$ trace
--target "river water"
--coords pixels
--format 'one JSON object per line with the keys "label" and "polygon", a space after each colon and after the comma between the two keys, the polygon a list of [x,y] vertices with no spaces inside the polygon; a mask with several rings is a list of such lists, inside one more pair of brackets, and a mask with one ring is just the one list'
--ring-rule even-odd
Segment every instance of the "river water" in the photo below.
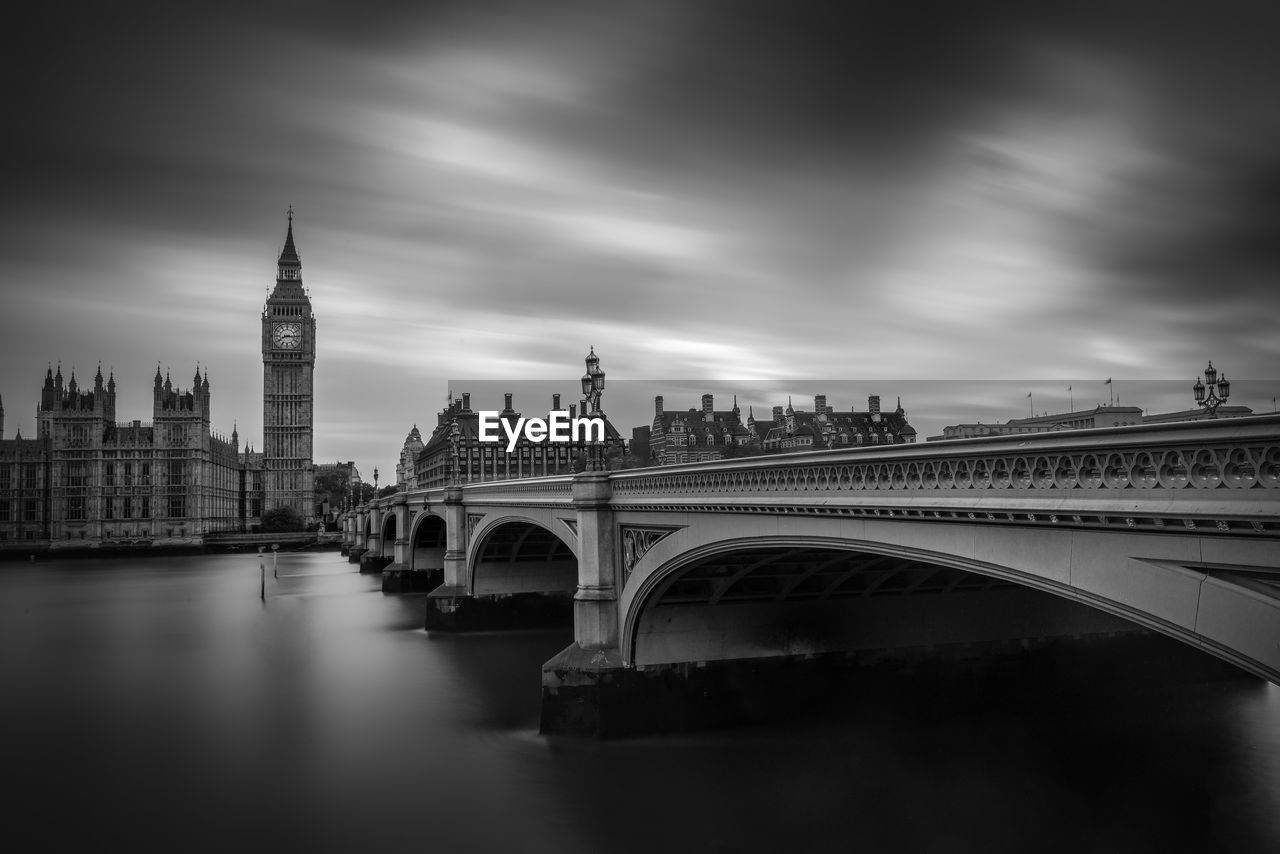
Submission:
{"label": "river water", "polygon": [[441,635],[422,631],[423,598],[382,595],[378,577],[360,575],[337,552],[282,554],[276,580],[268,557],[264,602],[256,554],[0,564],[0,756],[9,839],[34,839],[20,850],[569,852],[932,851],[1012,852],[1280,851],[1280,689],[1251,679],[1191,683],[1156,692],[1031,693],[946,713],[877,703],[817,709],[798,720],[717,731],[597,742],[538,736],[540,665],[570,642],[569,631]]}

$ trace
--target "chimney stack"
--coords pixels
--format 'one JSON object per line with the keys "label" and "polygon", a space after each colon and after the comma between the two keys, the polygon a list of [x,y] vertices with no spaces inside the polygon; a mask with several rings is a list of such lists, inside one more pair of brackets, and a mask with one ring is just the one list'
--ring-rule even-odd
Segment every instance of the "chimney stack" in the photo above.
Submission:
{"label": "chimney stack", "polygon": [[659,395],[654,397],[655,417],[661,417],[664,412],[664,401],[663,396]]}
{"label": "chimney stack", "polygon": [[814,402],[815,414],[821,414],[827,412],[827,400],[825,395],[815,395]]}
{"label": "chimney stack", "polygon": [[464,392],[462,395],[462,409],[465,413],[470,411],[470,396],[469,392]]}
{"label": "chimney stack", "polygon": [[775,424],[778,425],[783,421],[783,408],[781,405],[772,407],[772,418]]}
{"label": "chimney stack", "polygon": [[868,413],[874,415],[880,413],[880,399],[879,395],[869,395],[868,400]]}
{"label": "chimney stack", "polygon": [[504,393],[504,412],[512,412],[512,403],[513,393]]}
{"label": "chimney stack", "polygon": [[555,392],[552,396],[552,411],[560,411],[560,394]]}

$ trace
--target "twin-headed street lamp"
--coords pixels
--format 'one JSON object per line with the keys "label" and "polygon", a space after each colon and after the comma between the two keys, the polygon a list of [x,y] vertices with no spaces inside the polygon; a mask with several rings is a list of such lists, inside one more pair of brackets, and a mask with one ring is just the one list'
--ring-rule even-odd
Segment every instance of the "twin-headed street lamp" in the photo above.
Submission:
{"label": "twin-headed street lamp", "polygon": [[[590,403],[590,417],[604,418],[604,414],[600,407],[600,398],[605,385],[605,371],[599,368],[599,357],[595,354],[593,345],[585,360],[586,372],[581,379],[584,402],[584,416],[588,415],[585,404]],[[587,459],[587,470],[602,470],[604,467],[600,452],[600,443],[592,440]]]}
{"label": "twin-headed street lamp", "polygon": [[455,416],[451,421],[448,436],[450,447],[450,470],[448,474],[448,483],[452,486],[461,484],[459,449],[461,438],[461,429]]}
{"label": "twin-headed street lamp", "polygon": [[1219,379],[1218,371],[1212,365],[1211,360],[1204,372],[1204,380],[1197,378],[1192,390],[1196,401],[1199,406],[1203,407],[1210,418],[1216,417],[1216,412],[1219,406],[1224,405],[1229,396],[1230,385],[1224,373]]}

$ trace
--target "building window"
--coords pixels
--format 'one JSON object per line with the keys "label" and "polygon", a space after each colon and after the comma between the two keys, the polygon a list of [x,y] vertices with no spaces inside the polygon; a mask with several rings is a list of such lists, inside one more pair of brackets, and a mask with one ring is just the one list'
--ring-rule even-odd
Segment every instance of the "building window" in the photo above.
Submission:
{"label": "building window", "polygon": [[34,522],[38,521],[38,499],[26,499],[23,504],[23,522]]}
{"label": "building window", "polygon": [[0,522],[7,522],[12,520],[12,509],[11,502],[4,500],[0,500]]}
{"label": "building window", "polygon": [[11,488],[11,467],[5,463],[4,465],[0,465],[0,489],[7,489]]}
{"label": "building window", "polygon": [[67,498],[67,516],[68,520],[81,521],[85,520],[85,498],[82,496],[71,496]]}
{"label": "building window", "polygon": [[23,466],[23,489],[33,489],[37,488],[37,468],[35,464],[27,464]]}
{"label": "building window", "polygon": [[171,518],[182,518],[186,516],[186,505],[185,496],[170,496],[168,499],[168,511],[167,515]]}

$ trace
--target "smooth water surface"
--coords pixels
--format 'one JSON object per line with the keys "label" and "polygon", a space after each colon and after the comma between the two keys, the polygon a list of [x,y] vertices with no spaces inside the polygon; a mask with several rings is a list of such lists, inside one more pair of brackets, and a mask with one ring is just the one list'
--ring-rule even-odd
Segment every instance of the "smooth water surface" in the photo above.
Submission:
{"label": "smooth water surface", "polygon": [[570,642],[565,631],[441,635],[422,631],[423,597],[382,595],[378,576],[361,576],[336,552],[281,555],[276,580],[266,559],[266,600],[261,601],[258,555],[0,563],[0,734],[10,839],[38,839],[36,849],[516,852],[819,851],[1280,851],[1280,688],[1251,680],[1190,684],[1152,695],[1029,696],[952,714],[872,705],[819,709],[803,720],[717,732],[596,742],[538,736],[540,665]]}

